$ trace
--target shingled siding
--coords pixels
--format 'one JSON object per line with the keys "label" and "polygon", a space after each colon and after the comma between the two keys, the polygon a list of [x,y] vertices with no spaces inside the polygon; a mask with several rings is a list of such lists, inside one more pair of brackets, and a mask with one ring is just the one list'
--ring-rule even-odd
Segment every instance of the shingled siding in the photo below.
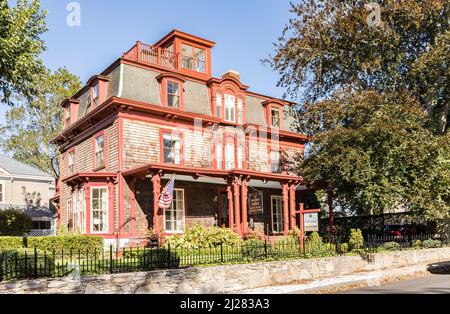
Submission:
{"label": "shingled siding", "polygon": [[[116,119],[113,123],[104,129],[105,139],[105,168],[98,170],[97,172],[118,172],[118,123]],[[75,168],[74,173],[87,172],[92,172],[95,167],[94,162],[94,137],[94,133],[75,146]],[[67,226],[67,201],[71,198],[72,192],[72,188],[66,184],[64,182],[61,187],[61,201],[60,206],[62,215],[61,218],[61,223]],[[62,153],[61,158],[60,173],[63,180],[68,176],[68,154],[67,151]],[[114,188],[114,203],[115,227],[117,227],[118,221],[117,213],[118,203],[118,188],[116,184]]]}

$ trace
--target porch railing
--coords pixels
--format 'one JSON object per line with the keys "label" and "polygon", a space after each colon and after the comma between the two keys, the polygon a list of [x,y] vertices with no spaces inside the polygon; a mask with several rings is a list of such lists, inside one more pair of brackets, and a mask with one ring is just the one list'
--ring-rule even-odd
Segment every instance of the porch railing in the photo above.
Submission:
{"label": "porch railing", "polygon": [[29,237],[35,237],[48,236],[52,236],[56,233],[54,229],[32,229],[29,233],[24,236]]}
{"label": "porch railing", "polygon": [[123,55],[123,58],[134,61],[144,62],[158,65],[173,69],[178,69],[178,55],[170,50],[145,44],[138,41],[130,50]]}

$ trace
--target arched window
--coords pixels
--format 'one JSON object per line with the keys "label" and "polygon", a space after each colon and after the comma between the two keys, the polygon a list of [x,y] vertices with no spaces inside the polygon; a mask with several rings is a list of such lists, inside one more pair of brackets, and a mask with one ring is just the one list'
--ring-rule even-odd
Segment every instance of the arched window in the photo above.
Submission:
{"label": "arched window", "polygon": [[221,93],[217,93],[216,96],[216,116],[220,118],[222,117],[222,106],[223,108],[222,101],[222,95]]}
{"label": "arched window", "polygon": [[225,120],[231,122],[235,122],[235,96],[231,94],[225,94]]}

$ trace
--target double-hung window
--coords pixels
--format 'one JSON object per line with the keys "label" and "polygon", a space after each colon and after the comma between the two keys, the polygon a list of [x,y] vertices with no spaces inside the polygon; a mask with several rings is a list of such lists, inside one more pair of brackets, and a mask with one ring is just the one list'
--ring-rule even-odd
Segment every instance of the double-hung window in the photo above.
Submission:
{"label": "double-hung window", "polygon": [[239,144],[237,153],[238,163],[238,169],[243,169],[244,152],[244,148],[243,144]]}
{"label": "double-hung window", "polygon": [[180,106],[180,84],[176,82],[171,81],[167,81],[167,106],[170,107],[175,108],[179,108]]}
{"label": "double-hung window", "polygon": [[97,83],[92,89],[92,97],[93,99],[94,107],[97,107],[99,104],[99,86]]}
{"label": "double-hung window", "polygon": [[225,94],[225,120],[231,122],[235,122],[235,95]]}
{"label": "double-hung window", "polygon": [[282,165],[282,159],[281,152],[278,150],[271,150],[270,153],[271,171],[273,173],[282,173],[283,168]]}
{"label": "double-hung window", "polygon": [[68,108],[65,108],[65,127],[68,128],[71,124],[71,111],[70,107],[66,107]]}
{"label": "double-hung window", "polygon": [[272,108],[271,111],[271,126],[275,128],[279,128],[280,126],[280,110],[277,108]]}
{"label": "double-hung window", "polygon": [[272,229],[274,233],[282,233],[283,231],[283,219],[284,219],[283,215],[282,196],[271,196],[271,200],[272,220]]}
{"label": "double-hung window", "polygon": [[91,187],[91,231],[94,233],[106,233],[108,230],[108,187]]}
{"label": "double-hung window", "polygon": [[105,165],[104,160],[104,135],[99,135],[99,136],[95,138],[95,167],[98,168],[102,167]]}
{"label": "double-hung window", "polygon": [[216,155],[217,169],[220,170],[222,169],[223,165],[223,146],[221,142],[220,142],[216,144]]}
{"label": "double-hung window", "polygon": [[222,116],[223,98],[221,93],[217,93],[216,96],[216,116],[220,118],[222,117]]}
{"label": "double-hung window", "polygon": [[184,189],[174,189],[173,196],[172,204],[170,208],[169,208],[164,211],[165,227],[165,231],[174,233],[178,232],[182,232],[184,230],[185,218],[185,212]]}
{"label": "double-hung window", "polygon": [[74,174],[75,166],[75,153],[74,151],[70,151],[68,154],[68,175],[70,175]]}
{"label": "double-hung window", "polygon": [[163,135],[163,159],[164,163],[167,163],[179,165],[181,164],[182,153],[181,142],[181,136],[177,134],[165,133]]}
{"label": "double-hung window", "polygon": [[235,168],[235,148],[234,143],[227,143],[225,147],[225,166],[226,170],[230,170]]}

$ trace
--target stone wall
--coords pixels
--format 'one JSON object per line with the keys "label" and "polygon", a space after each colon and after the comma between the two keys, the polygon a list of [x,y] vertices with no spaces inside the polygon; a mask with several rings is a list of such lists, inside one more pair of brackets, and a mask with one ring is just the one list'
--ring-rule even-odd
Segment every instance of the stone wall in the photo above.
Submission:
{"label": "stone wall", "polygon": [[351,274],[368,272],[372,271],[389,270],[417,265],[427,265],[435,262],[446,261],[450,260],[450,247],[445,248],[397,252],[391,253],[375,254],[368,261],[358,256],[347,256],[324,258],[283,261],[236,265],[155,271],[95,276],[78,278],[74,277],[20,281],[0,284],[0,294],[11,293],[101,293],[105,294],[118,293],[128,294],[133,293],[141,294],[148,293],[229,293],[241,290],[269,286],[301,283],[316,279],[322,279]]}

